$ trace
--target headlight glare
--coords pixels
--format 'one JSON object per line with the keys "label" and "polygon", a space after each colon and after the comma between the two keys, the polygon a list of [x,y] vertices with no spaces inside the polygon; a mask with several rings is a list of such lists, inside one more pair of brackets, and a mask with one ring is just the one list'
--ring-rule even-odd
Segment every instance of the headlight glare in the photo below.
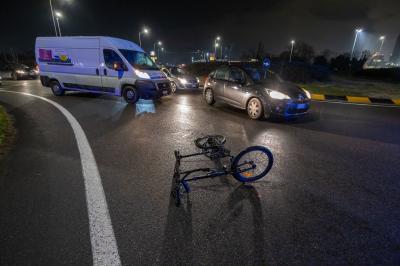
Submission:
{"label": "headlight glare", "polygon": [[149,77],[148,73],[140,71],[140,70],[135,69],[135,74],[140,78],[146,79],[150,79],[150,75]]}
{"label": "headlight glare", "polygon": [[272,90],[267,90],[270,97],[274,99],[284,100],[285,99],[289,99],[291,98],[287,95],[278,91]]}
{"label": "headlight glare", "polygon": [[302,90],[305,92],[305,93],[308,99],[311,99],[311,95],[310,92],[305,89]]}
{"label": "headlight glare", "polygon": [[182,84],[186,84],[187,82],[188,81],[184,78],[178,78],[178,79]]}

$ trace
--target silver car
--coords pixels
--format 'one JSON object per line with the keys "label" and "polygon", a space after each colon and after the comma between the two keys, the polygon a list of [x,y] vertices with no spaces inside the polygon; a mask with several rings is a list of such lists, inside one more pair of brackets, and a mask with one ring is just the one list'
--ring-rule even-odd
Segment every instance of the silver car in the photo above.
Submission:
{"label": "silver car", "polygon": [[291,83],[283,81],[279,76],[272,72],[261,67],[249,66],[239,66],[225,65],[220,67],[209,75],[205,83],[203,94],[206,102],[211,105],[218,101],[224,102],[235,107],[246,110],[250,118],[254,119],[269,118],[273,116],[288,118],[301,116],[307,113],[309,109],[311,96],[309,92]]}
{"label": "silver car", "polygon": [[163,68],[161,69],[165,74],[170,81],[171,85],[171,91],[174,92],[178,89],[198,89],[200,86],[200,80],[183,69],[178,67],[172,67],[168,68]]}

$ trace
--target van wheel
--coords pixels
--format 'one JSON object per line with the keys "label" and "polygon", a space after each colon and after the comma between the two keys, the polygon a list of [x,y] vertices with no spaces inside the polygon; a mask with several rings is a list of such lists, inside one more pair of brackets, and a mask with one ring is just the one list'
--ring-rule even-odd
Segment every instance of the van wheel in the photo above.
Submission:
{"label": "van wheel", "polygon": [[52,91],[55,96],[63,96],[65,94],[65,90],[60,86],[59,82],[55,81],[51,81],[53,82],[50,82],[50,87]]}
{"label": "van wheel", "polygon": [[130,86],[126,86],[124,90],[123,93],[124,100],[128,103],[133,104],[137,102],[139,98],[138,94],[136,89]]}

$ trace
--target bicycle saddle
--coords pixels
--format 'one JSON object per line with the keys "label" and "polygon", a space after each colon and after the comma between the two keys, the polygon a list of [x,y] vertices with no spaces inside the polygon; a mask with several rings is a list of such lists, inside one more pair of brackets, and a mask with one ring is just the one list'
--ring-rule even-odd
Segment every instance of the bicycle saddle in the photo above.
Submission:
{"label": "bicycle saddle", "polygon": [[224,136],[220,135],[208,135],[203,137],[202,137],[195,140],[195,144],[198,148],[203,149],[210,149],[218,147],[223,146],[226,141],[226,139]]}

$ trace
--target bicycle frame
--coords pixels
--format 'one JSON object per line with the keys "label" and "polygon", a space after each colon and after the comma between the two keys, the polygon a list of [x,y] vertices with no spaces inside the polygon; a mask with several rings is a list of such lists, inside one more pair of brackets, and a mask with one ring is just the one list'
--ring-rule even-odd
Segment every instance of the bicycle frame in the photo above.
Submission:
{"label": "bicycle frame", "polygon": [[[201,152],[185,155],[181,155],[179,151],[174,151],[176,160],[174,172],[175,187],[175,191],[171,191],[174,193],[177,200],[177,206],[180,201],[180,185],[182,185],[187,193],[191,192],[188,182],[190,182],[203,179],[212,178],[225,175],[232,174],[231,164],[228,168],[224,166],[221,170],[209,168],[199,168],[191,170],[185,171],[180,171],[181,160],[185,158],[194,157],[203,155],[208,157],[212,160],[219,160],[223,158],[230,158],[230,164],[234,158],[234,156],[230,155],[230,151],[225,149],[222,145],[217,151],[208,150],[204,150]],[[251,166],[248,168],[242,169],[236,173],[244,172],[255,168],[255,164],[252,161],[241,164],[241,166],[248,164]],[[197,172],[202,172],[207,174],[189,177],[191,175]]]}

